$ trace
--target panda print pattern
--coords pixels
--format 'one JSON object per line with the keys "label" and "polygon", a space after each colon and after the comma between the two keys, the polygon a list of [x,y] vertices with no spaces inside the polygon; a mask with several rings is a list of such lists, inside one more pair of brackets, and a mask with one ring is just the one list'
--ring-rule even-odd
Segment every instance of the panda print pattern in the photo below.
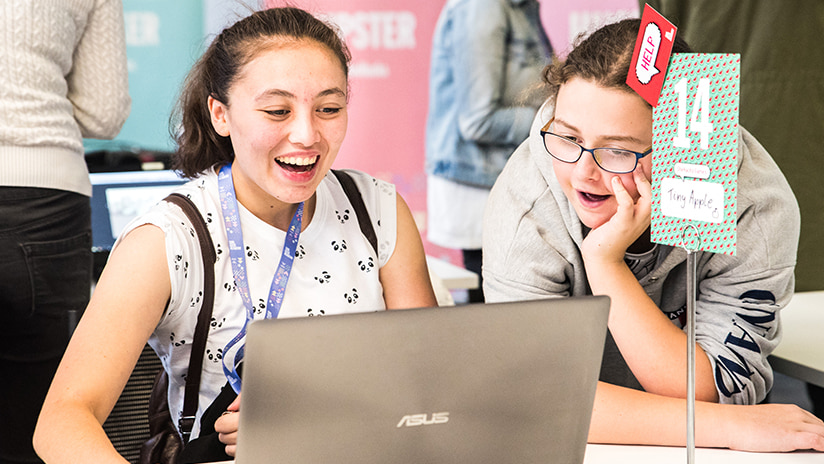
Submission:
{"label": "panda print pattern", "polygon": [[[310,220],[301,233],[278,318],[325,316],[346,313],[379,311],[385,308],[379,270],[392,256],[397,235],[396,200],[394,186],[357,171],[348,171],[358,188],[378,239],[378,254],[361,231],[354,209],[336,177],[330,172],[317,189],[315,208]],[[149,342],[170,368],[174,378],[182,378],[186,372],[190,345],[202,301],[203,275],[199,244],[182,212],[175,206],[162,201],[137,221],[127,226],[129,230],[143,224],[154,224],[165,232],[168,264],[172,293],[168,307]],[[213,318],[207,342],[208,353],[202,381],[216,386],[210,390],[219,391],[226,381],[219,359],[230,358],[225,352],[225,345],[239,333],[246,320],[247,309],[243,305],[233,274],[229,257],[230,246],[223,224],[216,174],[209,173],[178,188],[178,192],[189,196],[207,221],[207,227],[215,246],[217,260],[214,267],[216,284]],[[263,319],[273,277],[282,253],[285,232],[269,225],[241,206],[239,211],[253,319]],[[182,383],[170,396],[170,406],[176,408],[182,397]]]}

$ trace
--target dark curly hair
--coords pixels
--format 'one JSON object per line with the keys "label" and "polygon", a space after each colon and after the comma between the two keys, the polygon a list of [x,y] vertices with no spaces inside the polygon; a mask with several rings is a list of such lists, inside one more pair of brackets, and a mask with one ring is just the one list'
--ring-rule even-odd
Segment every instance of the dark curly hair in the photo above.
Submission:
{"label": "dark curly hair", "polygon": [[[543,70],[543,79],[549,98],[554,99],[557,95],[560,86],[576,77],[593,81],[602,87],[620,89],[630,92],[634,92],[626,83],[636,39],[641,23],[641,19],[626,19],[601,27],[587,37],[579,36],[577,44],[564,60],[556,60]],[[692,50],[683,39],[677,34],[673,46],[673,53],[688,53]]]}
{"label": "dark curly hair", "polygon": [[210,96],[224,104],[228,104],[228,93],[242,68],[260,52],[282,44],[286,41],[311,40],[325,46],[337,56],[348,81],[348,71],[351,55],[336,28],[301,9],[292,7],[268,9],[256,12],[225,29],[217,36],[193,67],[186,79],[177,105],[170,121],[172,136],[178,143],[171,167],[186,177],[193,178],[208,169],[230,163],[234,157],[230,138],[221,136],[213,128],[207,102]]}

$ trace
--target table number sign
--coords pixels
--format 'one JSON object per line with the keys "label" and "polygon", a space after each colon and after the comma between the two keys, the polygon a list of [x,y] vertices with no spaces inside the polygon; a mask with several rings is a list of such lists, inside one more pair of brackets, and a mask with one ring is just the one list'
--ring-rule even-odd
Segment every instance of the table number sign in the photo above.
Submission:
{"label": "table number sign", "polygon": [[[653,9],[646,5],[626,83],[653,107],[653,125],[651,242],[680,247],[687,251],[686,256],[687,410],[686,438],[687,464],[695,464],[695,377],[696,337],[695,320],[697,301],[697,250],[735,255],[737,207],[738,112],[740,71],[740,56],[735,54],[674,54],[666,63],[659,63],[662,48],[658,30],[670,28],[670,23]],[[656,62],[652,76],[665,74],[659,92],[652,79],[647,79],[648,62]],[[665,35],[666,40],[674,40],[674,30],[672,36]]]}
{"label": "table number sign", "polygon": [[659,100],[653,110],[652,199],[651,236],[653,242],[716,253],[735,255],[736,246],[739,90],[740,72],[740,56],[736,54],[674,54],[671,58]]}

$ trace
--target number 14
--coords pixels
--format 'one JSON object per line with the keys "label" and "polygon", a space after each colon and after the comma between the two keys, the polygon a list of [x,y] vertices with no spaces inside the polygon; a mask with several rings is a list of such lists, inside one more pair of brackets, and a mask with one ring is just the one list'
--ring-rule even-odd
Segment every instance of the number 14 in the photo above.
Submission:
{"label": "number 14", "polygon": [[[700,148],[706,150],[709,146],[709,135],[713,130],[713,125],[708,119],[708,114],[710,110],[710,79],[700,77],[695,99],[693,103],[692,112],[690,119],[690,132],[700,132]],[[689,149],[691,144],[690,138],[686,137],[686,132],[687,80],[684,77],[675,84],[675,89],[678,93],[678,120],[677,135],[673,138],[672,145],[679,148]]]}

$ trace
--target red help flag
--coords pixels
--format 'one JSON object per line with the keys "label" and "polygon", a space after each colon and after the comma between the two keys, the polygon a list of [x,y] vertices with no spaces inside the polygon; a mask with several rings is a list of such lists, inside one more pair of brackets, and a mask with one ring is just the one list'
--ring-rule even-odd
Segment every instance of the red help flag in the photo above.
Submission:
{"label": "red help flag", "polygon": [[653,8],[646,4],[644,10],[630,68],[626,82],[632,88],[653,107],[657,105],[663,84],[677,28]]}

